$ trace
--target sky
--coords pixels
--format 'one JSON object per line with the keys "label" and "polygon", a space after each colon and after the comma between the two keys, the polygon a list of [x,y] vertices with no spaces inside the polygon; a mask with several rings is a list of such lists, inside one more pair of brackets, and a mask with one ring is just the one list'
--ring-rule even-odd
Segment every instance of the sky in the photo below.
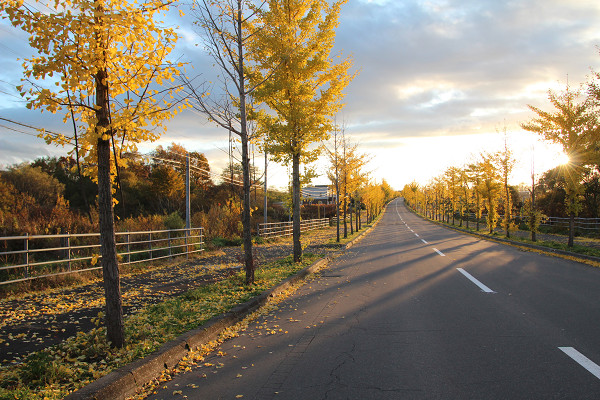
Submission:
{"label": "sky", "polygon": [[[345,122],[347,135],[370,160],[367,169],[374,180],[385,180],[398,190],[413,180],[424,183],[451,165],[460,166],[476,158],[482,150],[493,151],[504,145],[504,130],[518,162],[511,180],[513,184],[530,181],[532,159],[538,174],[557,165],[561,161],[560,148],[543,142],[519,127],[535,115],[526,105],[533,105],[549,111],[548,90],[563,90],[567,84],[574,88],[589,81],[592,71],[600,69],[600,2],[596,0],[429,0],[349,0],[342,9],[333,53],[351,57],[358,75],[345,90],[344,107],[336,119]],[[60,116],[27,110],[14,87],[20,83],[22,67],[17,59],[31,55],[26,36],[8,25],[3,19],[0,23],[0,117],[66,133],[71,130],[62,124]],[[227,162],[227,132],[211,125],[203,117],[191,112],[184,112],[167,123],[167,131],[158,142],[140,146],[141,152],[149,152],[159,144],[180,143],[189,150],[205,153],[212,169],[218,172]],[[47,145],[38,137],[5,128],[14,126],[0,120],[0,166],[5,167],[39,157],[65,154],[67,150]],[[167,22],[177,25],[181,36],[173,55],[188,63],[188,72],[211,78],[215,73],[212,62],[203,51],[200,38],[193,27],[191,13],[182,18],[169,17]],[[288,169],[270,162],[268,184],[282,188],[288,184]],[[315,165],[320,176],[312,183],[327,184],[325,159]],[[262,155],[256,153],[258,170],[263,170]]]}

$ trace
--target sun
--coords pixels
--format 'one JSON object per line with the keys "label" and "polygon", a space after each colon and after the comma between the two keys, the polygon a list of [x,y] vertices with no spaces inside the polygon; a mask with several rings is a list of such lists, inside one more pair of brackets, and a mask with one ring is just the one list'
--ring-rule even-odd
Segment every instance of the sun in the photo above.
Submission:
{"label": "sun", "polygon": [[563,152],[559,152],[561,153],[556,154],[556,158],[555,161],[558,166],[562,166],[568,164],[570,161],[569,156]]}

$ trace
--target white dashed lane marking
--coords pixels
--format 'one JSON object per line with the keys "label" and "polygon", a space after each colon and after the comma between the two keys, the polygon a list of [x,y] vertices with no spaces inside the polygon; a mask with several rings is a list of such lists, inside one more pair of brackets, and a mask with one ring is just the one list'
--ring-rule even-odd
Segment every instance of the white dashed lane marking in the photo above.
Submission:
{"label": "white dashed lane marking", "polygon": [[468,272],[461,268],[457,268],[458,271],[473,283],[479,287],[483,292],[490,293],[497,293],[488,287],[475,278],[470,274]]}
{"label": "white dashed lane marking", "polygon": [[574,348],[572,347],[558,347],[562,351],[587,370],[597,378],[600,379],[600,366],[599,366]]}

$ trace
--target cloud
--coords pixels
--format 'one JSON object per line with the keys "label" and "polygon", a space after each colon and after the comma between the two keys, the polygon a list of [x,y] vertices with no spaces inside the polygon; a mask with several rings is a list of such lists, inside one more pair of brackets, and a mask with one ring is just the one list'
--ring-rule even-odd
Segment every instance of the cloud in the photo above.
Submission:
{"label": "cloud", "polygon": [[[374,176],[402,185],[416,169],[406,163],[400,173],[394,162],[415,156],[422,165],[440,165],[440,155],[431,149],[443,143],[445,151],[456,152],[453,146],[485,144],[485,138],[498,127],[507,125],[509,130],[518,131],[519,124],[532,116],[526,104],[547,108],[547,89],[564,89],[567,79],[573,87],[586,80],[591,68],[599,69],[600,59],[596,45],[600,45],[600,3],[595,0],[523,0],[517,1],[471,0],[351,0],[342,8],[334,53],[352,57],[355,69],[361,72],[346,90],[345,107],[338,120],[345,119],[347,132],[364,150],[373,154]],[[38,125],[46,124],[55,128],[69,130],[58,118],[24,111],[12,88],[21,79],[20,64],[15,58],[30,55],[25,35],[11,28],[2,19],[0,29],[0,117],[9,116]],[[191,150],[203,151],[214,165],[224,165],[227,156],[220,150],[227,147],[227,132],[208,123],[204,117],[187,111],[167,123],[168,131],[158,143],[141,146],[149,151],[158,144],[181,143]],[[189,63],[186,69],[190,77],[201,75],[199,79],[218,83],[218,73],[192,23],[192,14],[185,10],[187,16],[181,20],[175,10],[165,19],[168,25],[177,27],[181,37],[172,57]],[[54,150],[42,143],[0,129],[0,162],[36,157]],[[285,168],[278,173],[285,180]]]}
{"label": "cloud", "polygon": [[532,87],[565,80],[568,72],[572,80],[583,81],[592,64],[599,64],[593,45],[600,37],[594,22],[600,14],[599,6],[592,3],[575,5],[571,2],[545,2],[543,7],[536,2],[458,1],[435,1],[373,2],[350,2],[343,12],[338,37],[338,48],[352,54],[356,65],[362,72],[348,89],[346,114],[364,128],[373,120],[397,120],[402,116],[408,129],[395,133],[401,136],[431,136],[432,123],[422,123],[422,118],[433,115],[424,109],[435,110],[437,126],[432,132],[451,131],[449,125],[461,126],[464,121],[476,117],[486,124],[501,121],[504,116],[498,114],[509,109],[509,119],[517,106],[526,110],[527,102],[544,103],[546,90],[531,92]]}

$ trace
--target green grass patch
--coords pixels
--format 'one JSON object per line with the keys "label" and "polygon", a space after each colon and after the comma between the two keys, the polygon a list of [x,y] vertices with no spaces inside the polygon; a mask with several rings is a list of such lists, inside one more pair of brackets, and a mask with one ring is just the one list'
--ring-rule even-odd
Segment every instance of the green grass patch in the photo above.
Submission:
{"label": "green grass patch", "polygon": [[302,263],[294,263],[291,256],[262,266],[256,270],[256,284],[248,287],[244,283],[244,270],[224,280],[200,287],[160,303],[146,307],[125,319],[126,346],[122,349],[111,349],[106,340],[105,329],[101,326],[104,317],[100,315],[95,319],[96,327],[88,333],[81,332],[60,344],[32,354],[21,364],[0,367],[0,399],[59,399],[118,368],[155,351],[164,343],[191,329],[197,328],[212,317],[223,313],[272,287],[318,259],[318,255],[304,254]]}
{"label": "green grass patch", "polygon": [[238,237],[228,238],[219,237],[215,237],[210,240],[210,244],[214,247],[218,248],[221,247],[238,246],[242,245],[243,241],[242,238]]}
{"label": "green grass patch", "polygon": [[534,242],[529,239],[521,238],[510,238],[511,241],[526,243],[546,247],[550,249],[556,249],[584,255],[600,257],[600,249],[579,245],[575,243],[573,247],[569,247],[568,244],[551,241],[538,241]]}

